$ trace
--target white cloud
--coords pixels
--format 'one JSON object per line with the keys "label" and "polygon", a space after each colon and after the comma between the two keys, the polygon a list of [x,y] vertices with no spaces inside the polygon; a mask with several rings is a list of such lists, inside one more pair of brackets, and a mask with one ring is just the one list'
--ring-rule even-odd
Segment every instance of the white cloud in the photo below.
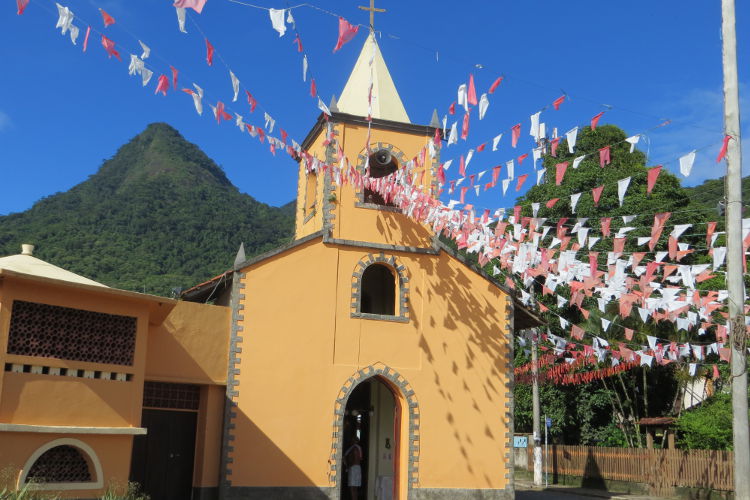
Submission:
{"label": "white cloud", "polygon": [[3,132],[10,129],[12,127],[12,123],[10,117],[5,113],[1,110],[0,111],[0,132]]}
{"label": "white cloud", "polygon": [[[662,163],[681,179],[684,185],[690,186],[699,184],[708,179],[718,178],[725,174],[725,163],[717,164],[716,159],[723,137],[723,93],[720,88],[710,89],[695,88],[685,93],[676,99],[664,99],[665,105],[659,107],[658,113],[672,120],[669,125],[655,131],[650,136],[651,149],[649,156],[649,164]],[[692,173],[688,178],[683,178],[679,173],[678,158],[695,149],[699,149]],[[750,112],[750,100],[741,98],[748,89],[746,85],[741,85],[740,92],[741,97],[740,116],[747,116]],[[743,138],[742,144],[744,159],[750,152],[750,127],[746,126],[741,131]],[[750,168],[744,167],[742,175],[750,175]],[[749,164],[745,161],[743,167]]]}

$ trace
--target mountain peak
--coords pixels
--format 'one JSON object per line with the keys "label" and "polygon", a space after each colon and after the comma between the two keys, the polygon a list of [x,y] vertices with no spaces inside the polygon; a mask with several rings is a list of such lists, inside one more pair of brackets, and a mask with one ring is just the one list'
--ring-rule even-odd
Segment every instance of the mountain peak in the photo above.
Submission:
{"label": "mountain peak", "polygon": [[225,187],[233,187],[223,171],[194,144],[190,143],[174,128],[167,123],[157,122],[150,124],[139,134],[118,150],[115,156],[105,162],[91,180],[100,187],[106,187],[112,190],[118,190],[135,183],[158,181],[168,181],[182,183],[203,183],[207,182]]}

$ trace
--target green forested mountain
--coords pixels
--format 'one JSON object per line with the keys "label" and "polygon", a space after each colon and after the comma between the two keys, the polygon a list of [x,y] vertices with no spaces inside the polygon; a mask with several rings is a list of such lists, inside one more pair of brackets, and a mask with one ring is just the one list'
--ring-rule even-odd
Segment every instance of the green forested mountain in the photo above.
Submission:
{"label": "green forested mountain", "polygon": [[188,142],[172,127],[163,123],[154,123],[118,150],[114,157],[104,162],[96,174],[68,191],[43,198],[27,211],[0,217],[0,255],[18,254],[21,242],[36,244],[35,256],[113,287],[164,295],[168,295],[174,287],[189,287],[231,267],[239,245],[243,241],[248,257],[290,241],[293,228],[293,203],[279,208],[268,206],[237,190],[219,167],[195,145]]}
{"label": "green forested mountain", "polygon": [[[724,177],[716,179],[707,180],[702,184],[694,187],[686,188],[693,200],[707,207],[715,208],[720,200],[724,199]],[[742,178],[742,192],[743,204],[747,205],[750,200],[750,176]]]}

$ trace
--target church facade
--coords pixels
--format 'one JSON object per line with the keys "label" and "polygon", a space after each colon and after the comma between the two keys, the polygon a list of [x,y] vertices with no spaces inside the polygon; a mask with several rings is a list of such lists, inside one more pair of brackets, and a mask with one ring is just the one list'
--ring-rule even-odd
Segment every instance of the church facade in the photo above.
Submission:
{"label": "church facade", "polygon": [[[181,301],[110,289],[62,270],[29,268],[20,255],[0,260],[0,342],[5,369],[0,375],[0,463],[20,486],[34,477],[48,480],[42,484],[71,498],[96,498],[111,480],[140,482],[155,500],[194,498],[249,499],[513,499],[512,421],[513,332],[537,323],[500,284],[466,264],[427,227],[411,220],[374,190],[335,182],[330,173],[299,163],[295,240],[289,245],[250,260],[238,258],[231,270],[183,293]],[[373,178],[384,177],[406,166],[435,135],[435,127],[411,124],[373,35],[366,41],[354,69],[330,117],[321,115],[302,145],[312,156],[332,165],[342,153]],[[412,172],[432,195],[436,195],[438,157]]]}

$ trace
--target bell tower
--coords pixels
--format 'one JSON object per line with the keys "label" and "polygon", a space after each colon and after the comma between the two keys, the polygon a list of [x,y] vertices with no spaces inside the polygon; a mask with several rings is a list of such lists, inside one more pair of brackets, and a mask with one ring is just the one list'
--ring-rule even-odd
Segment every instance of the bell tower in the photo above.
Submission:
{"label": "bell tower", "polygon": [[[436,117],[429,126],[412,124],[381,53],[375,34],[370,31],[338,101],[334,97],[330,106],[331,116],[321,114],[301,146],[311,154],[313,160],[300,160],[295,235],[296,240],[323,230],[324,241],[353,244],[375,248],[407,248],[434,249],[432,230],[402,214],[388,194],[384,198],[382,186],[388,184],[398,175],[406,176],[425,193],[437,196],[436,174],[439,163],[439,149],[431,156],[428,151],[438,126]],[[330,169],[323,169],[324,165],[335,166],[344,171],[350,166],[370,179],[363,186],[341,181],[342,176]]]}

